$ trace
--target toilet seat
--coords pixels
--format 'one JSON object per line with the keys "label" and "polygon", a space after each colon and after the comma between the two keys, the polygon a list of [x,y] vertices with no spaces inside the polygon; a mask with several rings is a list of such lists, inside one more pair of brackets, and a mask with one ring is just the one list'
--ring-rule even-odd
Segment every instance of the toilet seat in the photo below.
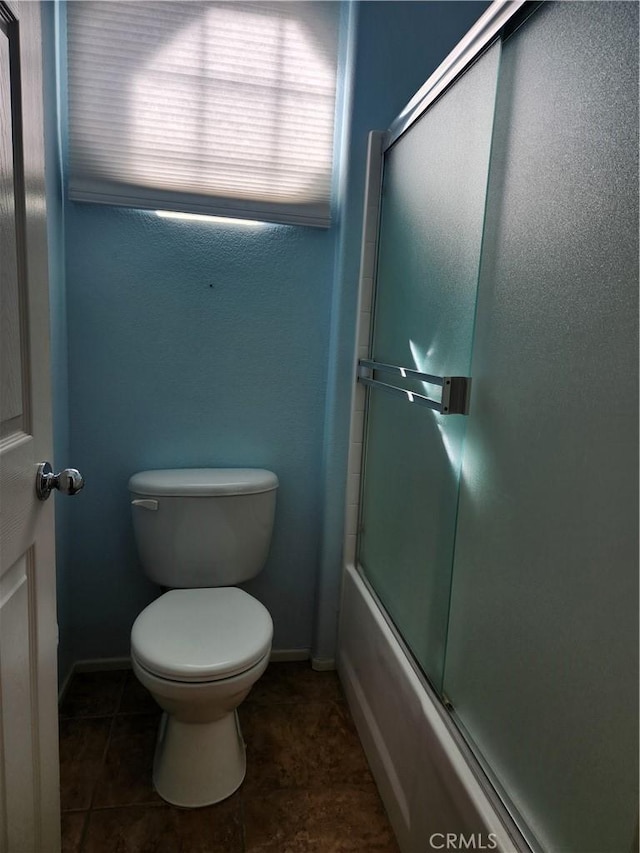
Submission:
{"label": "toilet seat", "polygon": [[174,681],[203,683],[229,678],[251,668],[269,653],[273,634],[273,624],[269,613],[262,604],[242,590],[234,587],[171,590],[158,598],[140,613],[133,626],[131,635],[132,655],[143,668],[156,676]]}

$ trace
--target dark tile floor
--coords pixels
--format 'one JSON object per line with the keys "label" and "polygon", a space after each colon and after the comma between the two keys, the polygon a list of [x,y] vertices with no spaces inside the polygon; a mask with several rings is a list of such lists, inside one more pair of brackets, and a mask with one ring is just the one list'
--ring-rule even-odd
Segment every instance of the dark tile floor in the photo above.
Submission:
{"label": "dark tile floor", "polygon": [[397,853],[397,846],[334,672],[315,673],[307,663],[273,663],[240,708],[240,718],[247,749],[247,777],[238,792],[220,804],[192,811],[169,806],[154,792],[150,777],[160,711],[130,671],[75,674],[60,710],[60,734],[63,853]]}

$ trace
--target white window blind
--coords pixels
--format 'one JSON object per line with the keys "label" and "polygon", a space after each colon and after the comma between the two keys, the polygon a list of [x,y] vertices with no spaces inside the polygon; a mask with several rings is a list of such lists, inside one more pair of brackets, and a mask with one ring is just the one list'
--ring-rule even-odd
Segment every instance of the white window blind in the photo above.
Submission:
{"label": "white window blind", "polygon": [[69,194],[75,200],[321,226],[330,225],[337,54],[340,2],[242,2],[178,2],[75,0],[68,5]]}

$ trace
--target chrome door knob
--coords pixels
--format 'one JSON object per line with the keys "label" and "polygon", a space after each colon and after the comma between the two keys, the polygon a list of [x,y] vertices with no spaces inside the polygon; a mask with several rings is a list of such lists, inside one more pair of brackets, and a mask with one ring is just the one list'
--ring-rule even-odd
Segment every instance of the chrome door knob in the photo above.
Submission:
{"label": "chrome door knob", "polygon": [[36,489],[37,497],[44,502],[50,495],[53,488],[67,495],[73,495],[79,492],[84,486],[84,478],[77,469],[69,468],[63,470],[55,475],[51,466],[48,462],[38,464],[36,480]]}

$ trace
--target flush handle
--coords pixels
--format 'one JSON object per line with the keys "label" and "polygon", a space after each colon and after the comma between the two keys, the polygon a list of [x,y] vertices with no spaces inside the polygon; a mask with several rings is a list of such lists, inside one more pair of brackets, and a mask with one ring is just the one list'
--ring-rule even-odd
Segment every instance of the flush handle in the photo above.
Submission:
{"label": "flush handle", "polygon": [[154,511],[158,510],[158,501],[153,499],[136,499],[130,502],[132,506],[139,507]]}
{"label": "flush handle", "polygon": [[64,469],[55,475],[49,462],[43,462],[38,465],[36,479],[36,491],[38,499],[42,501],[47,500],[50,495],[52,490],[56,489],[64,494],[71,495],[77,494],[84,486],[85,482],[83,477],[77,469],[71,468]]}

